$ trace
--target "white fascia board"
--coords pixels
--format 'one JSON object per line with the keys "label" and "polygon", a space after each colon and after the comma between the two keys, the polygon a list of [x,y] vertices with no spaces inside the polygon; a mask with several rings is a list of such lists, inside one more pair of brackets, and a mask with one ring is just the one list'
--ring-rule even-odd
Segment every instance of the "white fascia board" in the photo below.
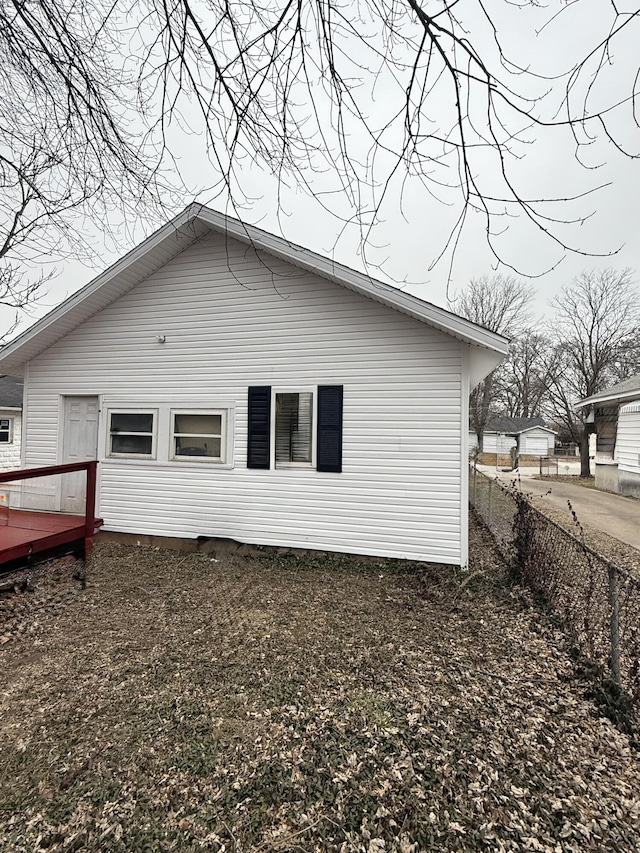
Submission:
{"label": "white fascia board", "polygon": [[[139,282],[135,280],[119,287],[118,280],[122,274],[134,268],[136,264],[152,258],[152,252],[175,236],[175,254],[179,253],[199,236],[195,230],[189,232],[188,227],[194,216],[192,205],[118,260],[110,267],[72,295],[0,350],[0,372],[15,375],[22,372],[22,366],[67,333],[123,295]],[[140,281],[149,274],[146,270]],[[92,296],[98,297],[90,304]]]}
{"label": "white fascia board", "polygon": [[592,405],[596,405],[605,403],[620,404],[627,402],[631,402],[637,399],[640,393],[640,389],[636,389],[620,394],[608,394],[604,392],[584,399],[575,404],[574,408],[577,409]]}
{"label": "white fascia board", "polygon": [[557,432],[547,427],[542,426],[540,425],[529,427],[521,430],[519,434],[522,434],[529,431],[537,429],[538,430],[543,430],[556,436]]}

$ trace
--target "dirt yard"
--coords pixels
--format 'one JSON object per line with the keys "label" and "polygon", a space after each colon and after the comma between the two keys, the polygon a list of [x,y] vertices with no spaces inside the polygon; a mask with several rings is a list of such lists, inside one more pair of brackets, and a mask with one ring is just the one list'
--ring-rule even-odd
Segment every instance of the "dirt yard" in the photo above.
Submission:
{"label": "dirt yard", "polygon": [[0,599],[0,849],[9,853],[205,851],[348,851],[416,853],[420,851],[588,851],[629,853],[640,849],[640,763],[627,738],[597,713],[572,669],[561,632],[516,588],[509,587],[485,539],[472,530],[473,565],[467,574],[440,567],[273,553],[224,558],[104,544],[98,547],[83,590],[71,561],[54,564],[32,579],[36,589]]}

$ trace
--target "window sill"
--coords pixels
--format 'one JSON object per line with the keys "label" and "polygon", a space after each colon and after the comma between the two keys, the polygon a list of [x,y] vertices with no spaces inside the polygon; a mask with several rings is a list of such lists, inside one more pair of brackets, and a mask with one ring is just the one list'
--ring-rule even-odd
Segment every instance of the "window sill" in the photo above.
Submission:
{"label": "window sill", "polygon": [[297,462],[277,463],[277,461],[274,465],[275,470],[310,469],[314,470],[314,466],[312,462]]}
{"label": "window sill", "polygon": [[[126,464],[137,467],[152,467],[157,468],[161,467],[167,470],[203,470],[203,461],[195,461],[178,459],[164,460],[124,457],[110,457],[100,461],[103,466]],[[215,461],[208,461],[204,467],[207,470],[230,470],[234,468],[234,463]]]}
{"label": "window sill", "polygon": [[116,461],[137,461],[152,462],[156,461],[154,457],[145,454],[125,453],[120,454],[116,453],[111,453],[107,460]]}
{"label": "window sill", "polygon": [[186,455],[184,456],[174,456],[168,461],[171,463],[193,463],[199,465],[203,464],[214,465],[218,465],[225,464],[223,460],[219,458],[191,455]]}

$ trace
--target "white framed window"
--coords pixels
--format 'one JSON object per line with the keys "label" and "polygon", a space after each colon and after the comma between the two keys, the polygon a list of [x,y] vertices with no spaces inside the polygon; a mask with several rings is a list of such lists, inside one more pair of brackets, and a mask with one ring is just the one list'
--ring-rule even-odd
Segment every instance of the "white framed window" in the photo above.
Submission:
{"label": "white framed window", "polygon": [[13,419],[9,418],[0,419],[0,443],[12,443],[13,439]]}
{"label": "white framed window", "polygon": [[313,465],[315,449],[314,420],[314,395],[312,391],[303,390],[295,391],[282,391],[274,390],[272,428],[274,439],[275,468],[294,467],[309,467]]}
{"label": "white framed window", "polygon": [[124,457],[150,459],[155,458],[156,452],[157,410],[153,409],[117,409],[113,409],[108,411],[108,440],[107,455],[111,457]]}
{"label": "white framed window", "polygon": [[227,442],[226,432],[227,428],[227,410],[199,410],[181,409],[171,411],[171,459],[176,460],[198,462],[212,462],[222,463],[226,462]]}

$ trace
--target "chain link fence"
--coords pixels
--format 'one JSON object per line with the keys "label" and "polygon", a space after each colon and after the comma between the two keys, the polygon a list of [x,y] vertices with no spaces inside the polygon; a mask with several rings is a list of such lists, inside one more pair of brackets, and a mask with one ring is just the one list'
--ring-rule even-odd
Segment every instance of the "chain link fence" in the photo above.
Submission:
{"label": "chain link fence", "polygon": [[493,535],[500,552],[517,579],[542,596],[562,620],[578,650],[595,666],[603,682],[628,701],[636,719],[640,719],[640,580],[625,569],[595,551],[586,544],[582,530],[574,513],[577,536],[572,535],[535,508],[515,483],[508,487],[472,467],[470,474],[470,502]]}
{"label": "chain link fence", "polygon": [[559,473],[559,469],[558,458],[546,456],[547,457],[540,457],[540,476],[557,476]]}
{"label": "chain link fence", "polygon": [[496,478],[492,478],[484,474],[474,466],[470,471],[470,502],[493,535],[497,547],[505,561],[511,565],[515,557],[514,536],[514,523],[517,510],[517,504],[513,496],[515,482],[513,488],[503,486]]}

